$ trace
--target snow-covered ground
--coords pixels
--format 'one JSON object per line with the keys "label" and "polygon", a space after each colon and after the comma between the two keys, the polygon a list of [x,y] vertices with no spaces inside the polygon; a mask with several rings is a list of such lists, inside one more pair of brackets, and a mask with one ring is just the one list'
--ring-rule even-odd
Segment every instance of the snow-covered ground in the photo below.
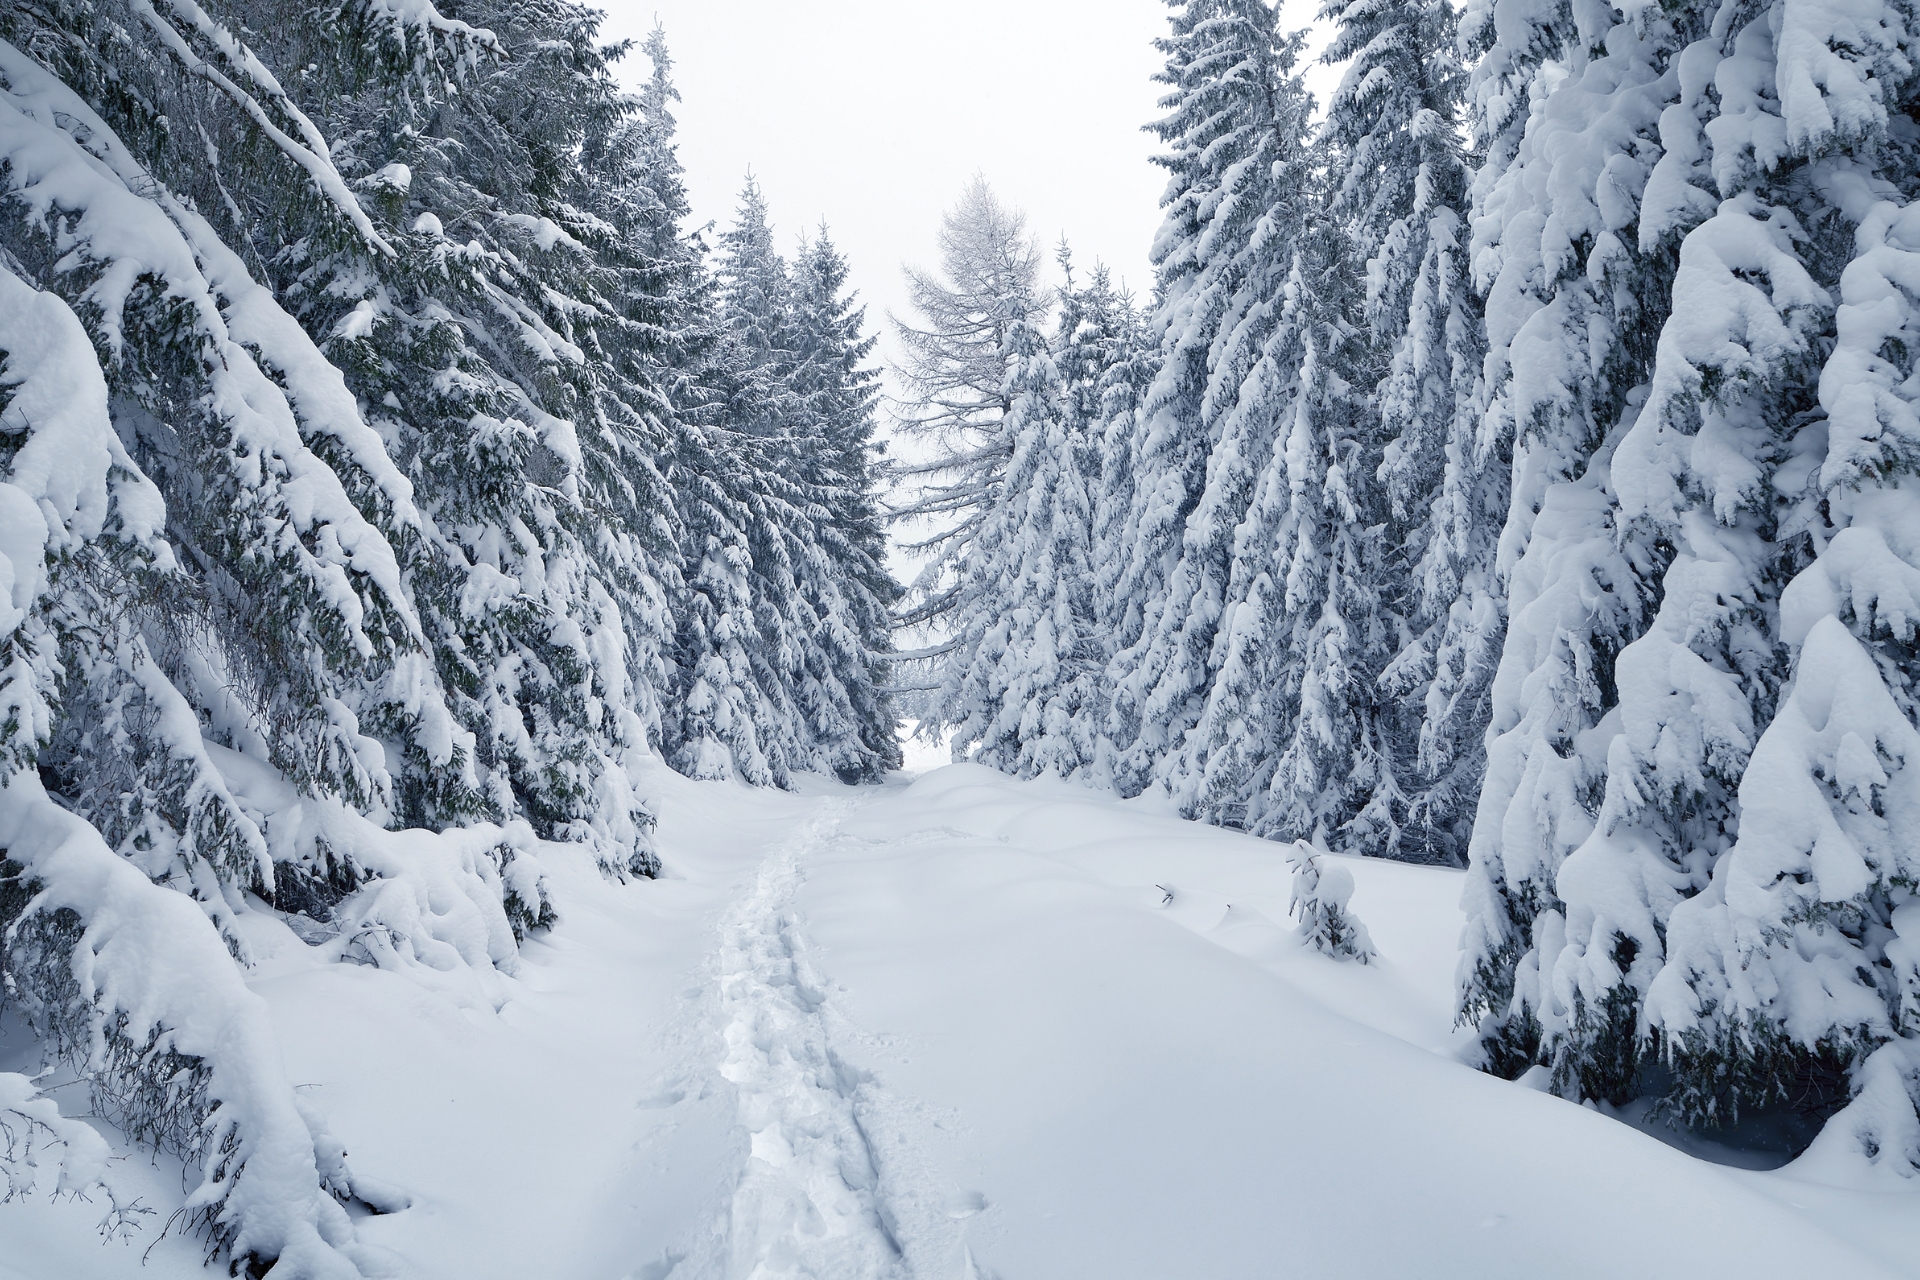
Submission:
{"label": "snow-covered ground", "polygon": [[[1458,1065],[1450,1012],[1459,876],[1439,870],[1356,860],[1353,908],[1382,954],[1373,965],[1338,964],[1298,946],[1287,923],[1288,869],[1277,847],[1056,783],[1023,783],[957,764],[886,788],[781,794],[652,775],[666,875],[654,883],[611,885],[588,862],[547,858],[563,926],[528,949],[516,977],[326,965],[276,920],[254,916],[255,986],[273,1008],[291,1077],[345,1141],[354,1170],[399,1211],[358,1222],[397,1276],[467,1280],[770,1280],[774,1277],[1048,1280],[1076,1277],[1709,1277],[1804,1273],[1910,1277],[1920,1264],[1920,1198],[1825,1185],[1794,1169],[1755,1172],[1703,1162],[1614,1119]],[[100,1206],[31,1199],[0,1206],[0,1278],[203,1276],[192,1240],[151,1241],[182,1194],[179,1169],[139,1154],[116,1176],[158,1210],[134,1246],[101,1245],[91,1233]],[[16,1027],[0,1043],[0,1070],[32,1069],[33,1046]]]}

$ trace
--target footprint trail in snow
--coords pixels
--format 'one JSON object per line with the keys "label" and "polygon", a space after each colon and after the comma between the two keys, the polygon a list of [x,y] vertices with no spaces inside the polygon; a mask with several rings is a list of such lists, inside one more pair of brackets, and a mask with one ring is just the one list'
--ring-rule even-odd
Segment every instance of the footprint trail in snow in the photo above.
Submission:
{"label": "footprint trail in snow", "polygon": [[719,1072],[737,1091],[739,1121],[750,1137],[750,1149],[714,1243],[719,1254],[675,1271],[676,1280],[724,1276],[728,1280],[906,1280],[912,1275],[890,1222],[878,1162],[860,1114],[858,1092],[868,1079],[838,1056],[830,1042],[826,987],[809,963],[805,938],[793,908],[805,855],[830,841],[853,804],[830,803],[802,832],[779,848],[760,868],[751,890],[722,920],[719,950],[719,993],[723,1051]]}

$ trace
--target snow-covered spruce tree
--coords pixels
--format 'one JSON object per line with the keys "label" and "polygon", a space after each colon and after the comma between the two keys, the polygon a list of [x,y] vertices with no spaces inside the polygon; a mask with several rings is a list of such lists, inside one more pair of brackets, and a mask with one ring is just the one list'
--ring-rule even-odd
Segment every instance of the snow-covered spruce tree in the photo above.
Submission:
{"label": "snow-covered spruce tree", "polygon": [[[872,391],[857,369],[864,345],[838,294],[846,269],[829,247],[806,268],[815,274],[804,300],[784,259],[774,251],[764,200],[750,180],[735,223],[722,237],[714,304],[717,338],[711,349],[701,419],[712,422],[708,501],[739,533],[745,556],[737,581],[751,612],[753,632],[713,631],[723,650],[697,660],[710,687],[729,677],[737,686],[716,701],[743,705],[743,712],[686,719],[689,729],[742,735],[732,741],[693,735],[684,747],[759,781],[785,781],[790,768],[827,769],[851,779],[876,777],[895,760],[890,703],[875,687],[880,630],[893,589],[879,558],[873,523],[869,449]],[[751,770],[764,759],[769,776],[757,779]],[[727,654],[724,676],[714,659]]]}
{"label": "snow-covered spruce tree", "polygon": [[[1791,651],[1790,680],[1775,698],[1776,667],[1755,674],[1708,651],[1709,673],[1691,674],[1670,655],[1645,678],[1652,704],[1676,723],[1658,757],[1628,731],[1640,774],[1690,767],[1714,798],[1737,783],[1737,823],[1694,843],[1715,857],[1706,891],[1673,907],[1664,927],[1665,964],[1645,985],[1645,1016],[1674,1079],[1667,1103],[1689,1122],[1723,1123],[1788,1099],[1817,1111],[1857,1094],[1819,1139],[1828,1158],[1870,1162],[1907,1177],[1920,1170],[1920,932],[1911,902],[1920,877],[1913,672],[1920,557],[1911,535],[1920,444],[1913,365],[1920,298],[1919,142],[1910,122],[1920,90],[1909,56],[1913,14],[1895,7],[1848,15],[1768,9],[1719,13],[1709,34],[1688,51],[1672,154],[1692,162],[1676,173],[1698,213],[1681,249],[1681,283],[1706,305],[1676,312],[1660,345],[1668,411],[1630,440],[1644,471],[1637,506],[1680,530],[1667,601],[1704,619],[1710,590],[1745,654],[1769,639]],[[1624,860],[1618,849],[1591,869],[1600,890]],[[1715,498],[1712,524],[1691,508]]]}
{"label": "snow-covered spruce tree", "polygon": [[1378,955],[1364,924],[1351,914],[1348,906],[1356,885],[1348,868],[1325,860],[1321,852],[1305,842],[1295,844],[1287,859],[1292,869],[1289,914],[1299,922],[1295,933],[1302,943],[1336,960],[1353,959],[1365,965]]}
{"label": "snow-covered spruce tree", "polygon": [[[758,646],[750,576],[752,557],[739,484],[753,484],[726,416],[725,336],[704,241],[683,226],[690,210],[677,150],[676,91],[664,31],[656,26],[642,46],[652,70],[620,139],[629,154],[630,181],[620,184],[623,310],[647,389],[637,400],[665,430],[665,440],[649,461],[664,478],[668,499],[655,524],[673,547],[663,570],[668,625],[663,629],[659,737],[667,761],[685,774],[702,778],[741,777],[753,783],[786,783],[781,727],[766,695],[773,686],[749,656]],[[773,758],[759,744],[764,736],[776,742]]]}
{"label": "snow-covered spruce tree", "polygon": [[[201,10],[101,5],[14,11],[6,73],[22,109],[12,118],[12,203],[26,219],[5,224],[17,268],[74,298],[103,353],[116,427],[166,498],[177,576],[122,576],[103,584],[85,628],[106,640],[64,662],[63,715],[37,760],[48,783],[149,874],[188,890],[222,923],[247,889],[319,915],[366,877],[395,879],[354,909],[371,931],[393,936],[368,916],[416,915],[431,880],[450,874],[482,917],[480,964],[511,957],[508,910],[523,926],[548,917],[533,861],[521,863],[519,838],[447,844],[424,861],[376,835],[394,816],[407,757],[423,757],[460,781],[455,735],[396,547],[421,520],[409,486],[328,361],[194,205],[230,210],[268,190],[323,240],[389,250],[331,162],[319,133],[253,54]],[[150,160],[189,187],[221,152],[208,135],[173,164],[163,144],[167,129],[207,109],[210,122],[258,143],[257,166],[229,171],[224,203],[189,199],[155,179]],[[298,808],[235,800],[222,750],[268,764],[304,801]],[[139,154],[54,72],[93,89],[140,144]],[[452,922],[416,929],[423,948]],[[52,253],[50,232],[72,239]]]}
{"label": "snow-covered spruce tree", "polygon": [[[14,202],[27,221],[10,220],[6,243],[29,276],[72,297],[109,352],[116,421],[170,502],[170,534],[188,576],[128,594],[116,615],[129,670],[72,668],[70,731],[55,735],[44,761],[50,776],[123,852],[137,853],[151,872],[193,879],[192,864],[209,857],[233,888],[275,886],[254,821],[234,812],[203,751],[180,738],[183,723],[156,673],[214,726],[217,740],[262,755],[304,791],[383,818],[393,812],[395,767],[404,748],[449,758],[446,710],[430,676],[420,622],[408,603],[392,540],[416,516],[409,486],[311,342],[262,289],[213,224],[150,175],[169,157],[155,136],[206,115],[255,141],[253,185],[298,208],[321,236],[386,249],[315,139],[319,134],[250,55],[234,53],[229,77],[195,51],[231,38],[204,13],[99,4],[10,11],[8,33],[26,57],[8,61],[16,93],[67,94],[86,114],[58,106],[61,134],[34,133],[30,111],[15,123]],[[77,254],[55,243],[51,209],[90,225]],[[291,891],[308,877],[292,864],[278,882]],[[90,767],[109,740],[118,746],[107,769]],[[106,121],[68,83],[97,92]],[[209,98],[199,87],[210,75],[223,88]],[[194,144],[203,166],[214,147]]]}
{"label": "snow-covered spruce tree", "polygon": [[[1139,632],[1109,665],[1112,699],[1107,730],[1115,746],[1114,783],[1124,794],[1137,794],[1154,780],[1200,715],[1212,676],[1234,534],[1271,447],[1277,423],[1266,389],[1293,371],[1273,370],[1250,385],[1290,261],[1304,174],[1309,99],[1294,70],[1301,41],[1277,33],[1275,9],[1259,0],[1194,0],[1175,9],[1170,35],[1162,40],[1167,115],[1152,127],[1170,150],[1157,161],[1171,173],[1156,245],[1158,369],[1133,417],[1128,456],[1132,497],[1126,567],[1114,580],[1109,611],[1139,610]],[[1175,770],[1175,790],[1194,812],[1238,804],[1237,785],[1208,787],[1203,764],[1189,760]]]}
{"label": "snow-covered spruce tree", "polygon": [[[1700,216],[1693,203],[1662,204],[1649,178],[1666,132],[1662,114],[1679,96],[1682,64],[1674,56],[1706,28],[1703,14],[1687,9],[1638,11],[1629,19],[1599,8],[1549,9],[1520,0],[1494,0],[1466,11],[1461,40],[1484,53],[1471,74],[1472,124],[1482,161],[1471,192],[1475,288],[1486,300],[1485,409],[1476,446],[1485,453],[1512,446],[1512,488],[1496,564],[1508,590],[1508,627],[1493,688],[1487,767],[1474,824],[1465,905],[1469,916],[1460,968],[1461,1018],[1479,1027],[1491,1069],[1512,1075],[1553,1052],[1573,1020],[1630,1028],[1634,1011],[1615,1006],[1578,1010],[1551,971],[1568,931],[1556,882],[1563,861],[1593,833],[1605,790],[1609,746],[1619,726],[1618,655],[1647,626],[1670,548],[1644,527],[1622,525],[1613,476],[1614,452],[1646,400],[1656,344],[1672,296],[1677,219]],[[1613,1047],[1566,1060],[1588,1093],[1617,1097],[1636,1067],[1631,1039],[1602,1036]],[[1622,969],[1637,958],[1622,949]]]}
{"label": "snow-covered spruce tree", "polygon": [[[635,278],[658,380],[667,393],[670,436],[663,462],[677,523],[678,550],[668,598],[672,622],[660,735],[669,762],[696,777],[734,776],[784,786],[792,769],[831,768],[844,776],[871,778],[894,759],[892,703],[879,693],[871,657],[885,648],[885,606],[875,601],[895,588],[876,558],[875,485],[870,450],[873,374],[861,366],[872,344],[860,337],[862,314],[841,296],[847,268],[828,243],[788,279],[756,195],[723,246],[720,279],[709,269],[703,241],[682,229],[689,210],[676,151],[671,62],[660,30],[643,45],[654,70],[638,104],[645,210],[629,240],[645,267]],[[809,634],[816,623],[832,635]]]}
{"label": "snow-covered spruce tree", "polygon": [[[1552,986],[1545,1047],[1561,1089],[1618,1098],[1636,1089],[1636,1069],[1650,1043],[1640,1005],[1664,962],[1670,911],[1706,884],[1708,869],[1747,824],[1737,799],[1756,728],[1769,720],[1785,673],[1777,653],[1780,587],[1809,553],[1806,481],[1821,332],[1830,322],[1828,296],[1813,273],[1831,277],[1812,244],[1843,240],[1838,213],[1790,171],[1770,175],[1722,122],[1768,115],[1752,77],[1766,67],[1771,41],[1765,20],[1743,25],[1727,12],[1679,57],[1679,101],[1661,119],[1666,155],[1649,181],[1639,226],[1642,248],[1680,239],[1673,311],[1661,334],[1649,398],[1614,453],[1613,472],[1625,536],[1662,551],[1658,606],[1648,627],[1617,658],[1618,712],[1606,745],[1606,782],[1595,829],[1560,869],[1557,888],[1566,908],[1564,949],[1539,958]],[[1710,141],[1718,186],[1693,162]]]}
{"label": "snow-covered spruce tree", "polygon": [[1365,321],[1381,380],[1372,388],[1385,442],[1381,468],[1398,545],[1388,550],[1393,576],[1385,588],[1416,626],[1415,637],[1379,677],[1381,702],[1425,699],[1415,770],[1407,770],[1403,845],[1430,857],[1463,860],[1482,767],[1488,689],[1497,659],[1503,621],[1492,561],[1498,522],[1505,509],[1506,450],[1481,446],[1476,390],[1485,349],[1480,314],[1467,280],[1466,223],[1468,168],[1460,127],[1466,74],[1456,51],[1454,11],[1439,0],[1355,0],[1322,9],[1336,30],[1321,59],[1348,67],[1328,106],[1323,135],[1335,165],[1330,205],[1352,242],[1348,254],[1366,263]]}
{"label": "snow-covered spruce tree", "polygon": [[[100,352],[101,408],[160,486],[143,518],[166,532],[160,554],[79,556],[55,603],[32,609],[43,631],[9,641],[47,687],[18,699],[12,763],[33,764],[134,861],[116,861],[93,828],[53,811],[30,770],[10,777],[7,997],[91,1077],[102,1113],[204,1165],[206,1182],[189,1207],[233,1257],[340,1270],[352,1234],[325,1193],[353,1194],[336,1148],[292,1106],[265,1023],[213,927],[254,887],[286,906],[343,912],[373,958],[431,955],[435,964],[505,962],[513,932],[551,919],[517,836],[486,826],[445,844],[446,859],[379,842],[376,822],[484,815],[489,798],[437,676],[462,639],[435,628],[434,576],[451,558],[445,476],[419,490],[390,462],[389,446],[420,476],[411,418],[365,420],[362,407],[404,411],[398,393],[360,399],[252,274],[273,277],[362,388],[381,371],[355,367],[353,344],[411,281],[390,251],[401,234],[433,237],[433,217],[394,217],[413,172],[383,163],[355,196],[345,177],[366,167],[333,147],[246,47],[192,5],[10,9],[4,60],[9,269],[68,293]],[[630,456],[600,448],[617,398],[597,382],[600,438],[569,460],[569,431],[523,406],[557,390],[523,366],[517,383],[475,355],[389,385],[409,394],[487,392],[517,405],[561,464],[534,480],[599,518],[628,517],[584,557],[618,590],[619,538],[649,531]],[[644,747],[643,693],[612,679],[629,652],[613,596],[588,583],[589,644],[537,609],[510,608],[492,634],[591,657],[602,683],[576,705],[633,747]],[[510,250],[484,263],[493,281],[462,280],[430,249],[417,260],[456,278],[437,298],[507,314],[514,343],[542,329],[486,284],[519,284]],[[249,754],[291,783],[305,812],[237,803],[221,773]],[[619,831],[621,788],[600,786],[587,809],[614,815],[607,832],[582,832],[579,808],[549,821],[553,834],[605,836],[600,851],[645,870],[645,845]],[[360,17],[399,22],[399,48],[418,35],[491,48],[493,39],[413,5],[399,17],[372,5]],[[579,247],[551,220],[513,209],[501,217],[543,250]],[[490,556],[522,534],[510,516],[491,529],[466,528]],[[114,126],[22,52],[38,56],[117,115]],[[584,273],[556,272],[525,296],[566,312],[555,285]],[[637,293],[617,269],[590,276],[623,306]],[[566,699],[521,703],[522,737]],[[44,390],[20,412],[53,423],[58,394]],[[552,165],[607,139],[565,140],[542,163]],[[468,620],[489,607],[482,590],[455,604]],[[504,90],[488,109],[518,114],[526,105]],[[624,335],[642,327],[606,309],[607,330]],[[191,891],[200,902],[152,886],[148,874]],[[344,92],[325,101],[342,112],[363,100]],[[199,140],[182,150],[171,131],[189,126]],[[289,20],[276,35],[329,30]]]}
{"label": "snow-covered spruce tree", "polygon": [[[1116,703],[1140,716],[1139,736],[1121,761],[1139,763],[1191,813],[1284,839],[1311,836],[1374,853],[1395,852],[1406,805],[1397,776],[1412,736],[1378,703],[1375,676],[1405,641],[1385,534],[1389,515],[1381,490],[1382,439],[1365,388],[1378,379],[1359,329],[1361,295],[1353,286],[1351,239],[1340,222],[1326,219],[1325,154],[1307,138],[1308,98],[1293,70],[1299,39],[1278,37],[1270,11],[1249,9],[1194,27],[1209,39],[1199,65],[1228,77],[1187,96],[1206,132],[1219,128],[1229,105],[1240,113],[1247,155],[1217,144],[1202,153],[1242,185],[1205,206],[1237,219],[1206,228],[1206,252],[1226,255],[1207,312],[1169,330],[1171,342],[1203,351],[1205,382],[1191,405],[1152,400],[1174,386],[1170,374],[1184,354],[1172,347],[1142,417],[1150,434],[1155,413],[1204,457],[1203,484],[1186,513],[1179,551],[1139,642],[1116,658]],[[1139,476],[1140,493],[1154,492],[1156,477]]]}
{"label": "snow-covered spruce tree", "polygon": [[[9,592],[0,698],[0,996],[90,1080],[98,1113],[199,1165],[203,1178],[185,1206],[215,1251],[262,1265],[287,1258],[311,1274],[357,1275],[352,1226],[335,1198],[353,1194],[338,1148],[295,1103],[263,1004],[245,987],[219,927],[247,887],[274,888],[261,834],[212,766],[195,712],[145,645],[146,629],[172,593],[190,596],[257,520],[286,533],[263,539],[221,589],[258,591],[266,607],[304,608],[315,630],[360,637],[374,658],[366,596],[391,619],[408,620],[387,544],[356,515],[337,479],[300,442],[290,401],[254,358],[267,352],[313,376],[296,328],[274,309],[243,311],[258,291],[205,225],[151,179],[93,110],[13,43],[0,42],[0,138],[6,177],[0,282],[0,418]],[[203,457],[202,483],[232,506],[227,543],[173,545],[168,506],[116,432],[114,397],[122,415],[173,409],[178,447]],[[94,826],[49,798],[38,770],[52,743],[100,706],[109,717],[76,726],[132,789],[116,799],[142,807],[126,859],[115,855]],[[54,278],[82,298],[79,308],[28,281],[51,257],[43,238],[57,225],[69,271]],[[353,689],[355,669],[333,673],[317,644],[283,649],[291,672]],[[249,640],[205,623],[197,658],[216,661]],[[320,734],[280,746],[279,760],[314,760],[298,750],[327,740]],[[314,387],[294,377],[292,402],[312,411]],[[323,788],[339,779],[316,769],[303,780]],[[342,735],[350,730],[344,708],[328,723]],[[100,796],[82,785],[70,804]]]}
{"label": "snow-covered spruce tree", "polygon": [[1083,285],[1075,274],[1070,247],[1064,239],[1055,252],[1063,282],[1059,289],[1059,315],[1051,348],[1062,380],[1065,412],[1074,432],[1097,437],[1111,411],[1107,397],[1118,367],[1131,359],[1138,320],[1130,299],[1115,289],[1108,267],[1097,262]]}
{"label": "snow-covered spruce tree", "polygon": [[[1099,677],[1106,656],[1094,610],[1088,475],[1093,465],[1091,444],[1068,404],[1067,386],[1043,336],[1023,314],[1034,308],[1017,298],[1006,326],[1005,430],[1012,448],[995,500],[985,513],[959,574],[957,598],[949,626],[955,645],[936,662],[941,681],[927,721],[935,733],[951,726],[955,751],[1023,778],[1049,773],[1065,778],[1088,777],[1098,761]],[[1079,328],[1075,308],[1067,306],[1062,322]]]}
{"label": "snow-covered spruce tree", "polygon": [[1375,370],[1358,324],[1360,299],[1345,265],[1350,242],[1332,222],[1303,237],[1297,251],[1274,363],[1295,366],[1274,466],[1263,482],[1249,545],[1274,547],[1270,565],[1242,551],[1235,566],[1234,581],[1270,581],[1257,591],[1261,609],[1243,628],[1237,618],[1232,674],[1267,666],[1264,691],[1248,685],[1235,701],[1265,700],[1273,776],[1249,807],[1249,829],[1272,838],[1310,838],[1369,855],[1401,855],[1400,833],[1408,805],[1400,777],[1410,771],[1411,715],[1380,695],[1377,676],[1407,638],[1396,585],[1404,580],[1389,551],[1389,504],[1379,479],[1386,441],[1372,402],[1355,384]]}
{"label": "snow-covered spruce tree", "polygon": [[[1136,538],[1136,521],[1143,512],[1134,499],[1136,478],[1137,414],[1159,366],[1158,346],[1145,313],[1126,292],[1116,295],[1105,371],[1097,384],[1098,402],[1089,430],[1097,450],[1098,468],[1093,499],[1095,599],[1110,656],[1137,643],[1144,621],[1142,601],[1119,590]],[[1103,737],[1110,751],[1112,739],[1103,723]]]}
{"label": "snow-covered spruce tree", "polygon": [[815,598],[814,610],[832,634],[817,634],[807,660],[819,665],[815,739],[829,744],[823,763],[846,780],[871,780],[901,764],[896,711],[887,687],[891,679],[892,607],[902,590],[886,566],[886,536],[876,492],[882,445],[876,441],[880,372],[868,363],[879,338],[865,331],[865,308],[848,288],[849,266],[823,224],[802,246],[793,266],[795,354],[794,386],[814,444],[805,460],[809,480],[817,486],[824,511],[816,512],[815,546],[827,565],[803,585]]}
{"label": "snow-covered spruce tree", "polygon": [[425,778],[408,793],[408,820],[438,825],[468,816],[527,818],[542,837],[589,842],[608,868],[649,872],[648,817],[625,772],[653,725],[672,527],[664,481],[655,465],[668,435],[647,341],[645,264],[632,246],[652,202],[632,195],[647,183],[642,131],[613,81],[592,11],[558,2],[471,9],[499,29],[454,89],[433,77],[417,44],[317,47],[286,36],[286,59],[305,66],[337,161],[398,253],[390,259],[339,251],[284,230],[271,266],[413,481],[426,527],[406,544],[415,594],[473,779],[470,791]]}
{"label": "snow-covered spruce tree", "polygon": [[790,298],[785,265],[773,252],[763,202],[750,184],[736,222],[723,238],[719,275],[694,284],[678,323],[693,336],[687,351],[698,371],[676,400],[684,426],[675,451],[674,474],[684,526],[683,595],[676,597],[675,686],[664,734],[670,761],[691,776],[787,786],[792,769],[805,766],[793,699],[799,598],[791,552],[795,512],[787,501],[768,492],[785,478],[770,475],[775,440],[792,408],[783,331]]}
{"label": "snow-covered spruce tree", "polygon": [[889,469],[901,496],[889,509],[890,519],[908,531],[900,545],[923,563],[909,587],[896,620],[901,628],[918,629],[932,642],[921,652],[933,658],[960,642],[948,623],[969,591],[962,569],[987,517],[995,510],[1013,443],[1003,421],[1008,410],[1006,350],[1009,325],[1037,321],[1051,303],[1040,283],[1041,255],[1021,213],[1004,205],[983,177],[977,175],[941,222],[939,274],[909,268],[907,277],[916,323],[893,319],[904,356],[898,372],[908,390],[897,421],[902,446]]}
{"label": "snow-covered spruce tree", "polygon": [[[578,11],[516,10],[513,38],[531,42],[535,30],[570,38],[538,41],[541,58],[503,59],[497,38],[414,5],[403,13],[378,5],[347,5],[318,25],[293,7],[249,6],[253,46],[277,62],[301,67],[297,87],[315,106],[295,132],[334,138],[306,158],[353,183],[352,213],[377,233],[343,237],[275,166],[285,164],[244,110],[209,111],[191,94],[159,123],[132,109],[122,124],[155,171],[165,171],[276,288],[342,371],[419,503],[402,503],[363,479],[332,433],[308,429],[315,452],[340,473],[352,499],[396,548],[419,611],[433,670],[405,669],[403,696],[366,726],[387,745],[396,821],[439,825],[472,817],[530,817],[545,835],[593,836],[608,862],[646,864],[642,813],[606,761],[609,732],[628,750],[643,737],[626,710],[647,705],[652,682],[607,667],[627,640],[642,641],[660,608],[636,555],[618,556],[589,584],[559,542],[613,545],[620,539],[581,535],[581,512],[643,485],[650,449],[599,448],[611,434],[596,422],[568,442],[574,423],[543,415],[550,406],[571,413],[581,390],[549,375],[572,354],[576,384],[609,369],[607,345],[579,309],[557,329],[528,307],[593,296],[582,243],[533,210],[557,211],[576,143],[592,158],[621,112]],[[482,234],[451,242],[435,209],[466,216]],[[533,530],[549,541],[536,573],[517,574]],[[622,529],[647,531],[658,495],[644,495]],[[627,613],[618,620],[595,594],[605,585]],[[202,33],[206,56],[230,61],[219,41]],[[533,99],[553,103],[550,114],[519,116]],[[437,675],[453,714],[432,705]],[[468,341],[490,323],[502,341]],[[585,439],[577,469],[562,461]],[[600,720],[597,741],[582,718]]]}
{"label": "snow-covered spruce tree", "polygon": [[1127,291],[1115,288],[1109,269],[1098,262],[1083,285],[1074,274],[1070,249],[1064,237],[1056,254],[1063,273],[1055,360],[1061,374],[1068,435],[1081,442],[1089,516],[1088,539],[1093,623],[1101,654],[1097,704],[1086,709],[1093,719],[1088,732],[1097,756],[1087,777],[1099,786],[1112,785],[1112,740],[1107,734],[1107,685],[1105,668],[1114,653],[1137,636],[1139,612],[1117,604],[1112,592],[1129,544],[1128,518],[1132,511],[1132,415],[1155,367],[1153,347],[1145,338],[1145,319]]}

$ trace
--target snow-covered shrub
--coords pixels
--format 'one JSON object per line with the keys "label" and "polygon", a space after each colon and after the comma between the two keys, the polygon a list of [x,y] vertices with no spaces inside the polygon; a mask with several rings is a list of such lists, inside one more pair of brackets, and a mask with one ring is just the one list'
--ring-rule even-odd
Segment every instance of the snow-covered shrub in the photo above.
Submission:
{"label": "snow-covered shrub", "polygon": [[1906,1036],[1883,1044],[1850,1068],[1851,1100],[1828,1121],[1802,1158],[1799,1167],[1816,1175],[1852,1181],[1863,1165],[1893,1186],[1912,1186],[1911,1179],[1920,1175],[1920,1087],[1920,1037]]}
{"label": "snow-covered shrub", "polygon": [[1365,926],[1349,912],[1348,905],[1355,887],[1351,872],[1337,862],[1329,861],[1308,843],[1295,843],[1287,859],[1293,869],[1290,915],[1299,922],[1295,934],[1305,944],[1334,959],[1352,959],[1364,964],[1377,956]]}

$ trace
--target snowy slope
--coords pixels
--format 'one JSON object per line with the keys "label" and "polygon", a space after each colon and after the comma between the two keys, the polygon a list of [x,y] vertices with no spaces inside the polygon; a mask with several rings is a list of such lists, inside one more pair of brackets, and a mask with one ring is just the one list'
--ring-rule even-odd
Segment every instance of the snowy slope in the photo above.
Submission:
{"label": "snowy slope", "polygon": [[[357,1224],[398,1276],[463,1280],[962,1277],[1543,1276],[1904,1275],[1920,1257],[1920,1200],[1705,1164],[1612,1119],[1456,1064],[1449,1021],[1459,876],[1432,869],[1356,861],[1354,907],[1382,954],[1373,966],[1339,965],[1295,945],[1286,922],[1288,871],[1277,847],[1051,782],[1021,783],[963,764],[887,788],[778,794],[653,774],[666,878],[616,887],[580,858],[548,860],[563,927],[529,947],[517,977],[420,976],[315,960],[289,929],[257,916],[253,986],[272,1006],[291,1077],[345,1141],[358,1178],[388,1183],[395,1212]],[[32,1200],[0,1206],[0,1279],[200,1275],[194,1242],[169,1238],[140,1259],[180,1194],[178,1170],[138,1155],[121,1170],[158,1210],[135,1247],[100,1246],[89,1232],[99,1207]],[[31,1048],[15,1028],[0,1044],[0,1069],[31,1069]]]}

